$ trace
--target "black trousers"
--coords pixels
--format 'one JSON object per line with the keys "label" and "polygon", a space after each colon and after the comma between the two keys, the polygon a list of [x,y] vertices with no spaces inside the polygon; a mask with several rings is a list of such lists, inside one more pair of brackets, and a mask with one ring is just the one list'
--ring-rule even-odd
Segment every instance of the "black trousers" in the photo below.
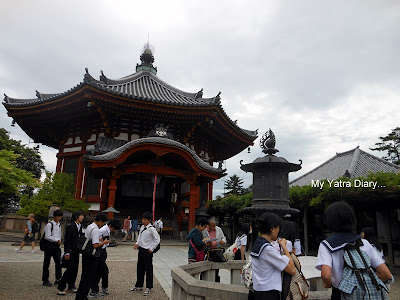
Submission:
{"label": "black trousers", "polygon": [[50,261],[52,256],[55,264],[55,279],[57,280],[61,278],[61,272],[62,274],[61,267],[61,250],[59,246],[50,245],[49,249],[48,251],[44,251],[44,259],[43,264],[42,281],[46,283],[49,279],[49,271]]}
{"label": "black trousers", "polygon": [[95,282],[91,289],[92,289],[92,292],[99,292],[99,286],[100,278],[102,281],[102,288],[108,288],[108,275],[109,271],[108,267],[106,263],[107,256],[107,252],[106,249],[101,249],[100,254],[98,261],[97,269],[95,278]]}
{"label": "black trousers", "polygon": [[144,283],[144,277],[146,274],[146,288],[153,288],[153,267],[152,263],[153,253],[151,253],[146,249],[139,247],[138,261],[137,266],[137,281],[135,285],[135,287],[143,287]]}
{"label": "black trousers", "polygon": [[254,295],[254,299],[257,300],[280,300],[280,292],[276,290],[273,290],[269,291],[255,291]]}
{"label": "black trousers", "polygon": [[98,258],[91,256],[92,255],[83,254],[82,257],[82,272],[78,290],[76,294],[76,300],[88,300],[87,296],[91,287],[94,285],[98,261]]}
{"label": "black trousers", "polygon": [[66,287],[68,283],[68,288],[71,289],[75,288],[75,284],[77,276],[79,265],[79,253],[75,253],[73,252],[71,253],[70,254],[70,258],[68,264],[68,266],[63,275],[59,284],[58,285],[58,290],[63,291]]}

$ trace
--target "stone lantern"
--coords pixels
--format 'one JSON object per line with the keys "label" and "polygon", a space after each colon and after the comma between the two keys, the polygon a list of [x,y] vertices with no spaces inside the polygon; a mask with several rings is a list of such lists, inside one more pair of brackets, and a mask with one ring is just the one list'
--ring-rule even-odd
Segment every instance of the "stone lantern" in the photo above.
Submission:
{"label": "stone lantern", "polygon": [[251,163],[247,164],[241,164],[241,168],[244,172],[253,172],[253,195],[252,206],[244,209],[244,211],[254,213],[257,217],[266,211],[275,213],[282,217],[286,214],[297,214],[299,210],[289,207],[289,185],[288,176],[289,172],[297,171],[301,169],[301,159],[299,164],[290,163],[284,158],[273,155],[279,151],[275,147],[276,140],[273,132],[269,129],[262,137],[260,141],[260,146],[267,155],[263,157],[259,157]]}

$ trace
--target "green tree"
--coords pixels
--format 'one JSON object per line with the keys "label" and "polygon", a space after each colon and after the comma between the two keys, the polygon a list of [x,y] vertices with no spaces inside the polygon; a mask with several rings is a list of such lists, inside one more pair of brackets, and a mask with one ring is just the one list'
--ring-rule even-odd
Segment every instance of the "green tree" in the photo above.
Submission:
{"label": "green tree", "polygon": [[74,177],[72,174],[62,173],[57,173],[53,174],[50,172],[46,172],[46,177],[41,187],[33,196],[25,195],[21,198],[20,204],[21,208],[17,213],[21,215],[27,215],[30,213],[34,213],[39,220],[47,220],[50,206],[54,205],[60,207],[61,210],[69,210],[73,212],[79,210],[84,212],[88,211],[90,205],[74,198],[75,189],[74,184]]}
{"label": "green tree", "polygon": [[4,213],[5,210],[12,208],[17,207],[19,199],[19,195],[25,191],[32,189],[40,185],[38,179],[34,178],[33,174],[25,170],[21,169],[17,167],[17,163],[18,155],[10,151],[2,149],[4,150],[0,150],[0,213]]}
{"label": "green tree", "polygon": [[370,148],[370,150],[377,151],[382,151],[386,152],[386,155],[382,157],[382,158],[395,164],[396,164],[400,165],[400,127],[396,127],[398,128],[393,129],[391,133],[384,137],[380,137],[378,138],[382,141],[374,144],[378,147],[374,148]]}
{"label": "green tree", "polygon": [[40,179],[42,172],[45,168],[44,164],[41,158],[38,146],[30,148],[23,144],[19,141],[9,138],[9,132],[4,129],[5,128],[0,128],[0,150],[8,150],[13,152],[18,155],[16,161],[18,168],[25,170],[32,173],[36,178]]}
{"label": "green tree", "polygon": [[242,195],[244,190],[243,185],[243,181],[240,177],[235,174],[229,177],[229,179],[225,182],[225,186],[223,187],[228,191],[223,194],[226,196],[230,194],[235,195]]}

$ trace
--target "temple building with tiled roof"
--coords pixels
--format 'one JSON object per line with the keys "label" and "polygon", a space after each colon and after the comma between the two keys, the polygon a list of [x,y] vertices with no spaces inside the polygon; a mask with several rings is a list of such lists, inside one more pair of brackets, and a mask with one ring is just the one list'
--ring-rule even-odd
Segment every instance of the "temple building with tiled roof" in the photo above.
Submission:
{"label": "temple building with tiled roof", "polygon": [[58,149],[57,172],[67,172],[75,175],[76,189],[75,197],[91,204],[91,211],[95,212],[104,210],[112,206],[124,215],[139,215],[145,211],[153,210],[157,216],[168,217],[178,222],[181,230],[187,230],[194,226],[195,209],[207,200],[212,198],[212,181],[225,175],[221,162],[237,154],[251,145],[257,137],[257,131],[246,130],[238,126],[236,122],[231,120],[222,107],[220,94],[209,98],[203,97],[203,89],[193,92],[186,92],[167,83],[157,76],[157,68],[153,66],[154,58],[150,45],[146,44],[140,57],[141,63],[136,65],[136,73],[117,79],[109,79],[102,70],[99,80],[95,79],[86,68],[83,81],[67,91],[58,93],[48,93],[36,92],[36,99],[17,99],[5,95],[3,104],[7,110],[9,115],[34,141]]}
{"label": "temple building with tiled roof", "polygon": [[310,185],[312,180],[336,180],[341,177],[345,176],[349,178],[365,177],[370,172],[377,172],[381,171],[389,173],[400,173],[400,166],[391,163],[375,156],[362,150],[358,147],[353,149],[342,153],[338,153],[333,157],[319,166],[296,179],[290,182],[290,186],[299,186]]}

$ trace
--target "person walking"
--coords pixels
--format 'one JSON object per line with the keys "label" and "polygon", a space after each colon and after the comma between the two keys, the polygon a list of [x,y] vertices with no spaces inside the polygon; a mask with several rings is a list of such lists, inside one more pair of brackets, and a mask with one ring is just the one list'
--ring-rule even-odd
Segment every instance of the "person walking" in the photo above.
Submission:
{"label": "person walking", "polygon": [[187,237],[189,241],[188,258],[188,263],[190,264],[201,260],[197,257],[196,252],[197,254],[200,250],[204,252],[205,243],[210,239],[208,238],[203,238],[202,232],[203,232],[208,224],[208,220],[205,218],[200,218],[197,223],[197,224],[190,232]]}
{"label": "person walking", "polygon": [[[92,255],[86,254],[82,254],[82,272],[80,281],[75,300],[86,300],[90,289],[95,283],[95,277],[97,269],[98,262],[98,258]],[[101,247],[108,244],[110,240],[106,239],[103,241],[99,241],[99,229],[103,226],[108,219],[106,213],[100,213],[95,217],[95,221],[86,228],[85,233],[85,237],[90,239],[89,242],[91,242],[94,249]],[[95,298],[103,296],[97,293],[95,296],[91,295],[90,298]]]}
{"label": "person walking", "polygon": [[136,217],[132,219],[131,222],[132,239],[132,242],[136,242],[138,237],[138,230],[139,232],[138,221]]}
{"label": "person walking", "polygon": [[83,235],[82,230],[82,222],[84,218],[84,212],[78,211],[73,214],[72,218],[72,222],[66,228],[64,239],[64,258],[68,263],[67,267],[58,285],[57,295],[64,295],[66,294],[65,290],[68,284],[67,292],[76,293],[77,289],[75,285],[76,280],[79,266],[79,253],[77,248],[77,244],[78,238]]}
{"label": "person walking", "polygon": [[137,242],[135,243],[134,248],[135,250],[139,249],[138,259],[137,266],[137,280],[135,285],[130,291],[142,291],[144,283],[144,277],[146,274],[146,288],[144,292],[145,296],[149,295],[152,291],[153,285],[153,266],[152,262],[154,250],[160,242],[160,238],[156,230],[151,223],[152,218],[152,214],[148,212],[143,214],[142,221],[143,225],[141,226]]}
{"label": "person walking", "polygon": [[36,234],[38,230],[38,226],[35,220],[35,215],[33,214],[29,214],[27,224],[25,230],[25,234],[22,242],[19,248],[15,249],[15,251],[20,253],[22,252],[22,248],[24,247],[26,243],[31,243],[31,245],[32,249],[31,249],[30,253],[34,253],[35,243],[35,234]]}
{"label": "person walking", "polygon": [[276,241],[278,238],[278,234],[282,225],[282,220],[276,214],[266,212],[259,217],[259,231],[261,234],[255,241],[252,247],[251,253],[252,259],[252,270],[254,294],[256,300],[260,299],[279,300],[282,289],[282,281],[281,272],[284,271],[291,275],[295,275],[295,266],[290,254],[286,246],[287,241],[283,238],[277,241],[284,252],[282,256],[271,244],[272,241]]}
{"label": "person walking", "polygon": [[384,261],[367,240],[361,239],[359,235],[355,233],[356,227],[356,219],[352,208],[345,201],[340,201],[329,205],[324,214],[324,223],[333,234],[327,239],[322,241],[319,246],[316,265],[316,269],[321,271],[321,277],[325,288],[332,288],[331,300],[341,299],[341,291],[337,288],[343,277],[344,263],[344,247],[348,244],[360,244],[359,249],[363,251],[369,256],[372,268],[375,268],[375,274],[383,281],[390,280],[392,276]]}
{"label": "person walking", "polygon": [[[106,263],[107,258],[107,254],[106,247],[110,244],[104,244],[101,249],[97,267],[97,270],[95,278],[95,282],[91,289],[92,290],[90,295],[94,296],[100,294],[109,294],[109,271],[108,267]],[[111,232],[115,232],[121,228],[121,224],[120,220],[116,219],[111,219],[106,225],[102,226],[99,230],[99,240],[101,241],[109,239]],[[103,293],[100,293],[99,288],[99,284],[101,278],[102,282],[102,289]]]}
{"label": "person walking", "polygon": [[[216,217],[212,217],[209,219],[209,223],[205,230],[204,229],[202,233],[204,238],[209,238],[209,240],[207,240],[206,245],[209,249],[213,249],[218,248],[226,244],[226,238],[222,230],[219,226],[217,226],[218,222]],[[219,270],[217,269],[215,272],[215,282],[220,282]]]}
{"label": "person walking", "polygon": [[130,216],[128,216],[124,221],[123,227],[125,234],[124,239],[123,237],[123,242],[126,242],[128,238],[129,240],[130,238],[130,231],[131,225]]}
{"label": "person walking", "polygon": [[61,229],[60,220],[62,219],[63,213],[61,210],[55,210],[53,214],[53,220],[47,224],[44,229],[44,238],[48,245],[47,249],[44,252],[44,256],[42,276],[43,286],[52,286],[52,284],[49,280],[49,267],[51,258],[53,258],[55,265],[55,284],[58,284],[61,278],[61,251],[60,247],[61,243]]}

